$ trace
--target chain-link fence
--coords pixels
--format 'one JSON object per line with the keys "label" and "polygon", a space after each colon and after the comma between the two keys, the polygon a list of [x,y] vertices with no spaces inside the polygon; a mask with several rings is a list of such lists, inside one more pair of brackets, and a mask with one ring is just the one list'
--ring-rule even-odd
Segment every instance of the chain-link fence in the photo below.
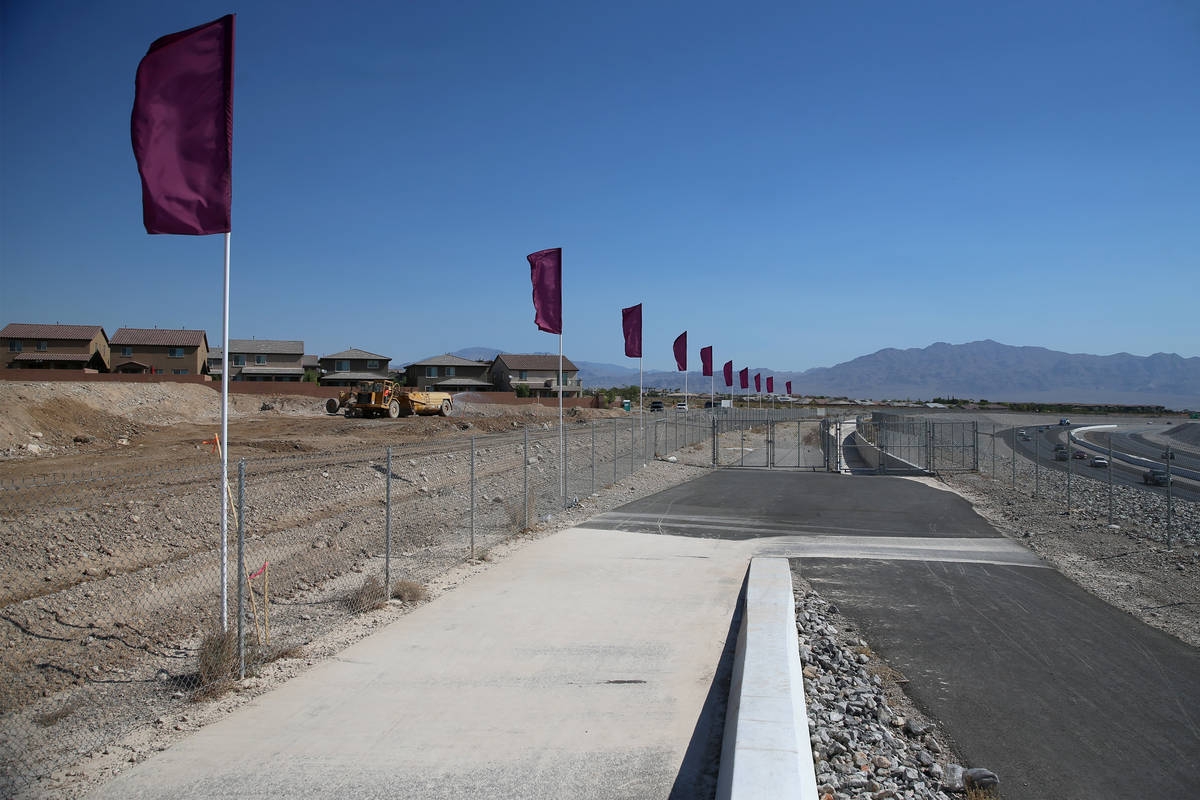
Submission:
{"label": "chain-link fence", "polygon": [[878,457],[873,455],[874,467],[882,472],[911,470],[930,473],[978,471],[979,465],[979,436],[978,423],[973,421],[946,421],[881,412],[877,412],[868,417],[859,417],[856,422],[856,430],[868,444],[878,450]]}
{"label": "chain-link fence", "polygon": [[0,482],[0,530],[6,557],[0,564],[0,669],[0,796],[9,796],[115,741],[138,725],[170,715],[195,698],[217,694],[232,682],[393,597],[414,598],[428,581],[629,475],[656,458],[687,447],[710,447],[713,413],[695,411],[587,422],[569,419],[563,431],[551,423],[468,439],[230,461],[227,585],[229,630],[221,627],[220,474],[217,464],[201,468],[121,474],[54,475]]}

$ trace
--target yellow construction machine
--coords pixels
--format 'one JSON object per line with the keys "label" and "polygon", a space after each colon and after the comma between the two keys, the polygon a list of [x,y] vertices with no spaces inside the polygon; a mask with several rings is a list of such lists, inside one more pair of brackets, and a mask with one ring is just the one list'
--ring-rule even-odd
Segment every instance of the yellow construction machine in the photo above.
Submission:
{"label": "yellow construction machine", "polygon": [[363,417],[386,416],[393,419],[414,414],[449,416],[453,411],[453,403],[451,395],[445,392],[426,392],[416,391],[395,381],[384,380],[360,383],[340,393],[338,399],[330,398],[325,403],[326,412],[334,415],[343,410],[346,417]]}

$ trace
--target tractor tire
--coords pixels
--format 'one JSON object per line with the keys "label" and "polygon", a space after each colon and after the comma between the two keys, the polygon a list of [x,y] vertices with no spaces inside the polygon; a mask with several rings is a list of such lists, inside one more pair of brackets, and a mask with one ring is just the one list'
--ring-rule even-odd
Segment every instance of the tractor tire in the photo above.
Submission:
{"label": "tractor tire", "polygon": [[337,399],[333,398],[328,398],[325,404],[325,408],[328,414],[336,415],[339,409],[339,404]]}
{"label": "tractor tire", "polygon": [[398,418],[400,415],[400,403],[396,400],[392,400],[389,404],[387,412],[389,418],[394,419]]}
{"label": "tractor tire", "polygon": [[448,399],[443,401],[440,408],[439,415],[443,417],[449,417],[453,410],[451,401]]}

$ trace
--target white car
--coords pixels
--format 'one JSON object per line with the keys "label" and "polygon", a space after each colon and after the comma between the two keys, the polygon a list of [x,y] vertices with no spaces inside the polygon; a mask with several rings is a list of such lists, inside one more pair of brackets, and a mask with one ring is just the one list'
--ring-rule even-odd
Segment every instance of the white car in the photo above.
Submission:
{"label": "white car", "polygon": [[677,411],[688,411],[688,404],[685,402],[678,402],[675,407]]}
{"label": "white car", "polygon": [[1110,465],[1106,457],[1100,456],[1096,456],[1091,459],[1090,465],[1093,467],[1102,468],[1106,468]]}

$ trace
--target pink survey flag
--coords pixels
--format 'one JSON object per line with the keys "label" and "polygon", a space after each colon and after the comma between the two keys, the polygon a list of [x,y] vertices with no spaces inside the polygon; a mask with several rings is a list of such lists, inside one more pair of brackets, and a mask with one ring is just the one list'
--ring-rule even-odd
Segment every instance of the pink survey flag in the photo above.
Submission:
{"label": "pink survey flag", "polygon": [[786,394],[790,396],[792,393],[792,381],[787,381],[785,385],[786,387]]}
{"label": "pink survey flag", "polygon": [[756,373],[754,377],[755,392],[761,392],[761,375]]}
{"label": "pink survey flag", "polygon": [[733,383],[733,361],[727,361],[723,368],[723,374],[726,387],[732,387]]}
{"label": "pink survey flag", "polygon": [[562,256],[562,248],[551,248],[527,255],[531,268],[531,276],[533,291],[533,302],[535,309],[535,323],[540,330],[556,334],[562,334],[562,282],[561,278]]}
{"label": "pink survey flag", "polygon": [[701,349],[700,353],[702,365],[702,376],[713,376],[713,350],[712,345]]}
{"label": "pink survey flag", "polygon": [[677,366],[677,371],[687,371],[687,332],[685,331],[674,340],[673,351]]}
{"label": "pink survey flag", "polygon": [[234,15],[227,15],[217,20],[155,40],[139,64],[135,79],[135,96],[131,118],[131,141],[142,184],[144,226],[149,234],[204,235],[231,231]]}
{"label": "pink survey flag", "polygon": [[622,309],[622,322],[625,344],[625,356],[642,358],[642,303],[637,305]]}
{"label": "pink survey flag", "polygon": [[766,379],[766,388],[768,393],[774,393],[774,388],[773,377],[769,375]]}
{"label": "pink survey flag", "polygon": [[739,381],[741,389],[748,389],[749,381],[748,372],[748,368],[743,368],[739,373]]}

